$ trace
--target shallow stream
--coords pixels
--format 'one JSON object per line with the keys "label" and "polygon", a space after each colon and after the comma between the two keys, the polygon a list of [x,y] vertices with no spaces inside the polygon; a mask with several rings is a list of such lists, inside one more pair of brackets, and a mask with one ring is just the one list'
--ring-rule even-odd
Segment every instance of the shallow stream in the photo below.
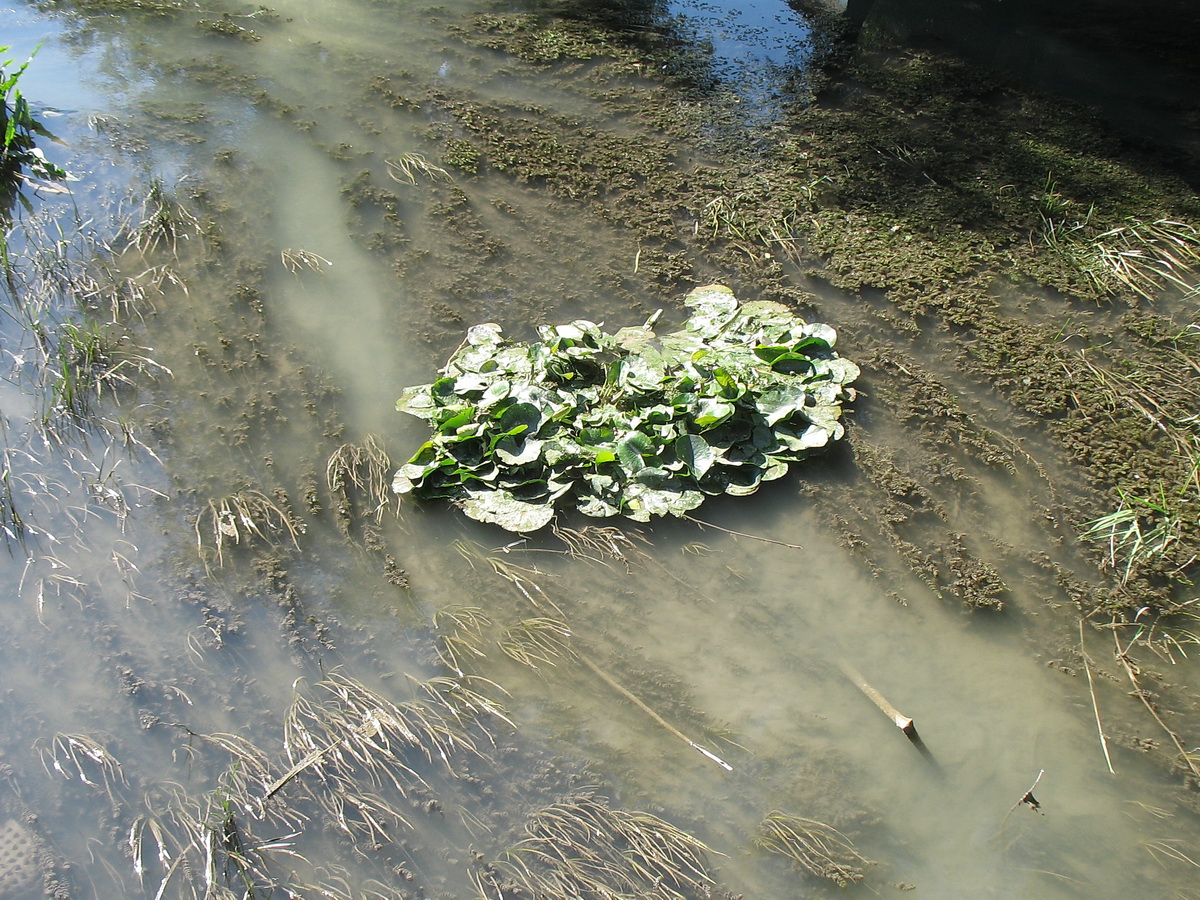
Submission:
{"label": "shallow stream", "polygon": [[[440,504],[394,504],[364,461],[365,490],[329,484],[330,460],[370,445],[386,451],[385,481],[422,439],[422,424],[393,410],[402,387],[429,381],[472,323],[490,321],[525,340],[536,325],[588,318],[615,330],[659,310],[678,323],[688,288],[726,275],[686,243],[709,222],[667,202],[633,229],[623,217],[630,167],[747,166],[723,149],[742,126],[761,142],[791,88],[762,86],[804,56],[803,20],[784,5],[765,20],[740,20],[722,4],[671,3],[653,27],[689,40],[714,23],[713,49],[770,35],[746,96],[675,94],[622,47],[613,60],[592,57],[568,23],[516,57],[492,40],[538,3],[281,0],[271,11],[70,14],[51,2],[0,8],[3,41],[19,61],[41,45],[21,87],[66,145],[49,151],[75,175],[73,204],[47,197],[41,214],[115,245],[156,179],[181,206],[171,232],[116,263],[128,276],[151,260],[173,274],[120,315],[150,364],[91,405],[100,426],[64,427],[58,445],[36,437],[46,392],[22,368],[38,346],[17,316],[0,322],[7,379],[0,387],[15,499],[29,527],[0,558],[0,842],[0,899],[292,895],[475,899],[489,884],[472,878],[520,841],[532,813],[590,787],[617,809],[652,813],[706,843],[709,880],[679,896],[826,897],[843,889],[761,846],[761,822],[776,811],[838,829],[865,859],[854,892],[919,897],[1195,897],[1200,829],[1173,776],[1141,746],[1168,742],[1132,691],[1107,632],[1081,628],[1068,588],[1091,573],[1055,503],[1078,477],[1041,432],[1014,423],[988,386],[956,373],[942,333],[901,334],[866,300],[821,285],[780,255],[808,317],[838,328],[841,352],[863,365],[862,393],[843,445],[751,497],[707,502],[693,522],[562,521],[569,534],[518,539]],[[456,676],[506,711],[447,727],[434,751],[376,746],[379,769],[350,763],[352,739],[374,739],[364,721],[307,755],[285,739],[289,706],[335,672],[399,705]],[[559,136],[571,132],[646,158],[612,163],[611,187],[593,194]],[[523,666],[502,648],[531,619],[556,621],[551,650]],[[935,425],[911,411],[927,377],[946,387],[959,409]],[[648,104],[695,125],[691,145],[655,132]],[[921,743],[910,741],[855,681],[864,681],[916,723]],[[1193,662],[1151,660],[1163,683],[1195,683]],[[676,896],[648,882],[636,896]],[[240,856],[268,860],[248,875]],[[489,146],[486,133],[523,136]]]}

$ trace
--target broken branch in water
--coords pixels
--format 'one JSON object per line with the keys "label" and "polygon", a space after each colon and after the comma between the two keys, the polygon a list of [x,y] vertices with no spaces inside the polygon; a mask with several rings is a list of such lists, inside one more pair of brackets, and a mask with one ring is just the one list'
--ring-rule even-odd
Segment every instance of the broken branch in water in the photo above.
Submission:
{"label": "broken branch in water", "polygon": [[690,515],[684,515],[683,518],[696,524],[704,528],[711,528],[733,536],[742,537],[782,546],[792,549],[801,550],[805,549],[800,545],[786,542],[761,536],[736,531],[698,519]]}
{"label": "broken branch in water", "polygon": [[1134,665],[1127,655],[1127,648],[1123,650],[1114,630],[1113,636],[1116,649],[1116,658],[1121,662],[1134,689],[1134,694],[1139,698],[1155,720],[1170,737],[1180,755],[1181,764],[1187,767],[1195,779],[1200,779],[1200,768],[1193,757],[1185,747],[1178,734],[1167,725],[1142,687],[1137,677]]}
{"label": "broken branch in water", "polygon": [[845,675],[898,727],[911,739],[918,734],[912,719],[902,714],[874,688],[864,680],[862,676],[847,663],[841,662],[841,667]]}
{"label": "broken branch in water", "polygon": [[1017,809],[1021,804],[1028,804],[1032,810],[1040,811],[1041,804],[1033,795],[1034,790],[1040,782],[1045,773],[1044,769],[1038,771],[1039,772],[1033,783],[1030,787],[1009,810],[1005,817],[1005,822],[1013,811]]}
{"label": "broken branch in water", "polygon": [[844,661],[840,661],[840,666],[846,677],[858,687],[905,735],[922,756],[937,769],[939,764],[925,745],[916,728],[912,718],[902,714],[881,694],[864,679],[854,668]]}

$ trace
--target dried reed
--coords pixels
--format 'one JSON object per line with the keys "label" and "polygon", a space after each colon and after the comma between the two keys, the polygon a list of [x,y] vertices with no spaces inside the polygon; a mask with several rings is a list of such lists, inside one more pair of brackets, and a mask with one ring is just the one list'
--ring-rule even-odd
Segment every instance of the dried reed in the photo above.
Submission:
{"label": "dried reed", "polygon": [[477,607],[466,607],[456,606],[437,611],[434,615],[434,625],[439,634],[438,656],[446,666],[453,670],[461,678],[465,675],[464,669],[469,667],[469,662],[487,657],[482,648],[484,643],[484,631],[492,625],[492,621],[483,610]]}
{"label": "dried reed", "polygon": [[385,160],[385,167],[390,178],[399,183],[414,185],[418,183],[418,175],[435,181],[452,181],[448,170],[427,161],[421,153],[413,152],[404,154],[393,160]]}
{"label": "dried reed", "polygon": [[499,642],[499,647],[506,655],[525,666],[537,670],[542,665],[554,666],[563,659],[571,659],[575,655],[567,642],[571,635],[569,627],[560,619],[549,617],[533,617],[522,621],[505,630]]}
{"label": "dried reed", "polygon": [[281,262],[292,274],[304,269],[321,273],[323,266],[331,266],[333,262],[315,253],[301,249],[286,249],[281,252]]}
{"label": "dried reed", "polygon": [[77,780],[97,790],[101,790],[115,802],[113,791],[115,784],[125,784],[125,778],[119,761],[97,740],[89,735],[57,733],[52,738],[48,747],[39,747],[39,753],[44,767],[49,775],[52,770],[68,780]]}
{"label": "dried reed", "polygon": [[373,515],[378,523],[394,495],[390,487],[392,465],[391,460],[375,436],[369,434],[361,444],[345,443],[330,455],[326,468],[326,483],[331,493],[338,499],[339,507],[348,509],[351,502],[350,492],[352,487],[365,497]]}
{"label": "dried reed", "polygon": [[246,543],[257,537],[267,543],[274,543],[277,536],[285,534],[294,547],[298,547],[298,535],[304,531],[303,523],[296,522],[288,511],[260,491],[251,490],[236,493],[218,500],[210,500],[197,518],[194,527],[198,552],[206,566],[214,555],[218,567],[223,566],[225,545]]}

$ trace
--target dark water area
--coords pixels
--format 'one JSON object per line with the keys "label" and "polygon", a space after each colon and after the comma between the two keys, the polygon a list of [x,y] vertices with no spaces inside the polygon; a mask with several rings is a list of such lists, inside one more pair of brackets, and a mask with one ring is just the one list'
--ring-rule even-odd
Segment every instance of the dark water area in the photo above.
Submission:
{"label": "dark water area", "polygon": [[1194,8],[1184,0],[1155,0],[1145,3],[1088,0],[1080,3],[1040,2],[1036,0],[985,0],[963,4],[899,0],[872,0],[852,5],[866,35],[876,32],[904,44],[958,56],[981,67],[996,70],[1026,87],[1076,102],[1123,131],[1130,142],[1161,158],[1165,166],[1184,174],[1194,186],[1200,178],[1200,152],[1196,98],[1200,93],[1200,70],[1194,51],[1200,32]]}

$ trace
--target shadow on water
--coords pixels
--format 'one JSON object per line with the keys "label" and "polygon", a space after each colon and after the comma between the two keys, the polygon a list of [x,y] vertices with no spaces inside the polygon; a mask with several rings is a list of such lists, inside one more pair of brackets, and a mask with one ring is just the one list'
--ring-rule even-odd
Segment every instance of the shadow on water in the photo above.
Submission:
{"label": "shadow on water", "polygon": [[926,2],[867,0],[850,4],[846,15],[855,22],[851,34],[868,47],[876,37],[961,58],[1030,88],[1077,102],[1121,129],[1130,140],[1188,172],[1193,185],[1197,182],[1199,148],[1194,126],[1194,102],[1199,81],[1190,53],[1200,35],[1190,5],[1179,0],[1164,0],[1135,4],[1109,0],[1067,4],[1043,3],[1036,0],[990,0],[965,6],[930,0]]}

